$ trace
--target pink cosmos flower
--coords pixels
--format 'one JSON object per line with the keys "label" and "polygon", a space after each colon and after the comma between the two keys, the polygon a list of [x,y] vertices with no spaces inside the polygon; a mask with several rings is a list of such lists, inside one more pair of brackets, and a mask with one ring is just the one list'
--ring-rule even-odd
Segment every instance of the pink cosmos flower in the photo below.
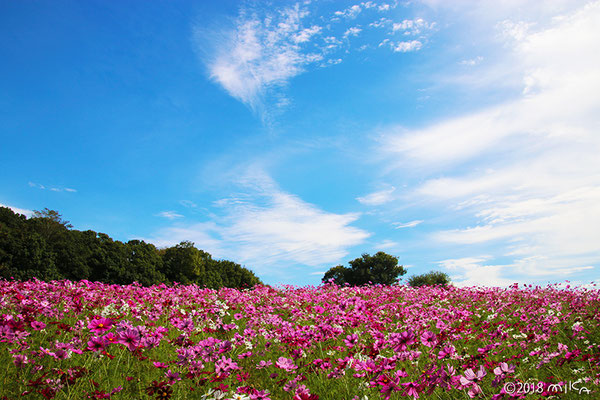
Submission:
{"label": "pink cosmos flower", "polygon": [[30,323],[32,328],[33,329],[37,331],[44,329],[46,326],[47,325],[43,322],[39,321],[34,321]]}
{"label": "pink cosmos flower", "polygon": [[268,360],[267,361],[263,360],[261,360],[256,366],[257,369],[262,369],[267,367],[268,366],[272,365],[272,361]]}
{"label": "pink cosmos flower", "polygon": [[499,366],[494,369],[494,374],[498,376],[503,376],[509,373],[513,373],[515,370],[515,366],[511,364],[510,366],[506,363],[505,362],[501,362]]}
{"label": "pink cosmos flower", "polygon": [[286,357],[280,357],[276,363],[276,366],[289,372],[294,370],[298,368],[293,362],[293,360],[285,358]]}
{"label": "pink cosmos flower", "polygon": [[380,392],[385,399],[389,399],[392,392],[396,391],[400,391],[399,383],[399,379],[396,377],[391,377],[386,374],[380,374],[375,381],[371,382],[371,386],[375,386],[380,385]]}
{"label": "pink cosmos flower", "polygon": [[480,366],[479,369],[476,374],[471,368],[470,368],[465,371],[465,375],[460,380],[461,384],[465,386],[474,383],[481,381],[486,374],[487,374],[483,366]]}
{"label": "pink cosmos flower", "polygon": [[181,378],[179,374],[175,372],[173,372],[169,369],[165,374],[165,376],[171,385],[177,381],[181,381]]}
{"label": "pink cosmos flower", "polygon": [[229,371],[234,370],[240,369],[237,363],[235,362],[230,358],[223,356],[222,355],[221,359],[216,361],[215,364],[215,372],[218,374],[225,373]]}
{"label": "pink cosmos flower", "polygon": [[442,359],[448,357],[452,357],[456,352],[456,350],[454,346],[450,345],[451,346],[444,346],[442,350],[439,351],[437,359]]}
{"label": "pink cosmos flower", "polygon": [[359,338],[357,334],[350,334],[352,335],[347,335],[347,336],[344,340],[345,345],[349,348],[352,348],[358,342],[358,338]]}
{"label": "pink cosmos flower", "polygon": [[87,327],[92,332],[96,334],[100,334],[105,332],[111,329],[113,325],[113,321],[111,319],[105,318],[94,318],[89,322]]}
{"label": "pink cosmos flower", "polygon": [[559,352],[564,352],[562,351],[567,352],[568,350],[568,346],[561,343],[558,343],[558,348]]}
{"label": "pink cosmos flower", "polygon": [[19,354],[15,354],[17,355],[13,355],[13,361],[16,367],[19,368],[24,368],[25,366],[29,361],[28,357],[25,355]]}
{"label": "pink cosmos flower", "polygon": [[412,396],[416,399],[419,398],[419,391],[421,390],[421,386],[416,382],[409,382],[407,383],[402,383],[402,386],[404,386],[404,395],[407,396]]}
{"label": "pink cosmos flower", "polygon": [[115,335],[113,332],[109,332],[102,337],[105,342],[106,346],[107,345],[115,343],[119,343],[119,336]]}
{"label": "pink cosmos flower", "polygon": [[104,350],[106,344],[103,338],[99,337],[95,336],[97,337],[92,337],[87,343],[87,350],[91,351],[96,352]]}
{"label": "pink cosmos flower", "polygon": [[429,347],[434,347],[437,343],[436,335],[433,332],[429,331],[425,331],[421,336],[421,343],[426,346]]}
{"label": "pink cosmos flower", "polygon": [[138,330],[134,329],[128,329],[119,333],[119,343],[124,344],[131,351],[136,350],[140,342],[140,335]]}
{"label": "pink cosmos flower", "polygon": [[69,354],[66,350],[62,349],[59,349],[55,351],[55,358],[61,360],[67,359],[71,357],[70,356]]}
{"label": "pink cosmos flower", "polygon": [[270,395],[268,391],[261,390],[259,391],[254,392],[256,393],[250,394],[250,399],[253,400],[270,400],[272,399],[268,396]]}
{"label": "pink cosmos flower", "polygon": [[414,344],[415,340],[415,336],[412,330],[408,330],[400,333],[393,333],[390,335],[390,339],[394,344],[394,351],[405,351],[410,345]]}

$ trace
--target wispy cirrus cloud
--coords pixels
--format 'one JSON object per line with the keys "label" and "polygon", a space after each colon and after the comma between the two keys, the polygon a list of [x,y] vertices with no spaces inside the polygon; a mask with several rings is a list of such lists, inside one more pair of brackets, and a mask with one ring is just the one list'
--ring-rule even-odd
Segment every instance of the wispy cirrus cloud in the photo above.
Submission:
{"label": "wispy cirrus cloud", "polygon": [[405,223],[399,222],[391,224],[397,229],[410,228],[411,228],[415,227],[419,225],[423,222],[425,222],[422,220],[415,220],[408,222]]}
{"label": "wispy cirrus cloud", "polygon": [[371,193],[365,196],[357,197],[356,200],[362,204],[370,206],[375,206],[384,204],[389,202],[393,200],[394,198],[393,194],[396,188],[392,187]]}
{"label": "wispy cirrus cloud", "polygon": [[[368,48],[378,48],[365,42],[353,43],[348,39],[358,37],[364,29],[357,22],[360,18],[373,28],[373,19],[379,20],[381,14],[395,8],[395,5],[368,1],[352,5],[329,16],[315,4],[308,2],[268,9],[246,4],[240,8],[239,14],[228,28],[220,28],[213,30],[197,27],[194,36],[195,44],[212,80],[221,86],[233,97],[244,103],[264,118],[268,117],[270,109],[285,107],[289,102],[284,93],[284,89],[293,78],[314,68],[321,68],[338,64],[353,51],[363,51]],[[419,18],[395,22],[391,19],[385,19],[387,29],[369,40],[374,44],[382,42],[382,37],[399,33],[409,36],[421,35],[435,25]],[[395,52],[419,51],[423,46],[423,38],[407,40],[388,40],[388,48]]]}
{"label": "wispy cirrus cloud", "polygon": [[[595,39],[600,32],[595,21],[600,17],[600,1],[595,1],[555,16],[544,24],[505,20],[495,26],[502,40],[514,77],[523,81],[521,92],[503,103],[417,129],[392,129],[384,141],[385,151],[401,162],[395,166],[401,170],[418,166],[426,173],[423,183],[413,188],[413,198],[471,215],[474,225],[441,230],[432,234],[432,238],[441,242],[469,245],[476,252],[478,247],[495,250],[482,260],[467,254],[459,259],[464,282],[474,282],[490,274],[495,282],[508,283],[511,275],[523,280],[552,276],[556,279],[592,269],[600,263],[600,250],[595,239],[600,236],[600,164],[596,159],[600,152],[599,119],[597,109],[600,99],[600,43]],[[494,258],[510,259],[509,262],[495,263]],[[439,265],[450,266],[454,260],[446,260]]]}
{"label": "wispy cirrus cloud", "polygon": [[63,187],[48,186],[37,183],[31,182],[27,184],[31,187],[36,188],[42,190],[47,190],[55,192],[67,192],[74,193],[78,191],[76,189]]}
{"label": "wispy cirrus cloud", "polygon": [[188,208],[196,208],[197,206],[198,205],[194,202],[189,200],[181,200],[179,203],[185,207]]}
{"label": "wispy cirrus cloud", "polygon": [[171,220],[181,218],[183,218],[183,215],[171,210],[167,211],[164,211],[160,212],[157,214],[155,215],[157,216]]}

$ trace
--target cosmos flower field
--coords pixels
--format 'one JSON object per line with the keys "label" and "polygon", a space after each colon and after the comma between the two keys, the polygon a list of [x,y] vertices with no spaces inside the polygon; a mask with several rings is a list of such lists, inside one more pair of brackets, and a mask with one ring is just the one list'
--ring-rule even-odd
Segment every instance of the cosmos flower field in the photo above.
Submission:
{"label": "cosmos flower field", "polygon": [[229,289],[213,290],[194,286],[122,286],[83,281],[0,281],[0,286],[0,399],[253,399],[323,399],[350,400],[419,398],[423,399],[600,398],[598,384],[600,377],[600,292],[596,289],[558,287],[458,288],[390,286],[340,287],[330,284],[317,287],[258,287],[243,290]]}

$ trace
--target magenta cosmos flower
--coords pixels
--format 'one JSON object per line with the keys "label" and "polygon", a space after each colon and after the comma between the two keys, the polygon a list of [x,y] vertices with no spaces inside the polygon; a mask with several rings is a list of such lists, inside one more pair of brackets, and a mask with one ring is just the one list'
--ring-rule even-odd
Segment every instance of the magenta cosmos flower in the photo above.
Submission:
{"label": "magenta cosmos flower", "polygon": [[436,336],[433,332],[429,331],[425,331],[421,336],[421,343],[426,346],[429,347],[433,347],[437,344]]}
{"label": "magenta cosmos flower", "polygon": [[103,338],[101,337],[92,337],[87,343],[87,350],[95,352],[104,350],[106,344]]}
{"label": "magenta cosmos flower", "polygon": [[222,355],[221,359],[216,361],[215,364],[215,372],[218,374],[225,373],[229,371],[234,370],[240,369],[237,363],[235,362],[230,358],[223,356]]}
{"label": "magenta cosmos flower", "polygon": [[357,334],[350,334],[352,335],[347,335],[347,336],[344,340],[345,345],[349,348],[352,348],[357,343],[359,338]]}
{"label": "magenta cosmos flower", "polygon": [[138,330],[134,329],[128,329],[119,333],[119,343],[124,344],[131,351],[136,350],[140,342],[140,335]]}
{"label": "magenta cosmos flower", "polygon": [[96,334],[100,334],[105,332],[111,329],[113,325],[113,321],[111,319],[105,318],[93,318],[89,323],[87,327],[91,331]]}

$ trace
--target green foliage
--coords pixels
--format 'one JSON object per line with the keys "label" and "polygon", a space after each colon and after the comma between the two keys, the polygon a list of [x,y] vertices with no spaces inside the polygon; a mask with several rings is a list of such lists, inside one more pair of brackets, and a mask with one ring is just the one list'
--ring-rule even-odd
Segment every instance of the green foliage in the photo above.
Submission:
{"label": "green foliage", "polygon": [[364,254],[361,257],[349,262],[349,268],[340,265],[333,267],[325,273],[322,281],[326,282],[333,278],[333,282],[339,285],[343,285],[347,283],[352,286],[356,286],[368,284],[379,284],[390,285],[396,282],[399,276],[403,275],[407,272],[403,267],[398,265],[398,258],[383,252],[379,252],[374,255]]}
{"label": "green foliage", "polygon": [[350,270],[342,265],[338,265],[331,268],[327,271],[322,279],[323,282],[329,282],[331,279],[336,284],[340,286],[345,284],[347,281],[346,273]]}
{"label": "green foliage", "polygon": [[35,278],[46,280],[62,279],[77,280],[85,279],[115,284],[126,284],[137,282],[145,286],[166,282],[192,283],[212,288],[229,287],[251,287],[261,282],[251,271],[231,261],[223,260],[213,260],[210,254],[196,248],[193,243],[185,241],[175,246],[164,249],[157,249],[154,245],[138,240],[132,240],[126,243],[114,240],[104,233],[73,230],[72,225],[56,211],[47,209],[35,212],[30,220],[6,207],[0,207],[0,277],[24,280]]}
{"label": "green foliage", "polygon": [[417,287],[435,285],[447,286],[451,283],[451,279],[447,274],[440,271],[431,271],[427,273],[419,275],[411,276],[408,281],[409,286],[413,287]]}

